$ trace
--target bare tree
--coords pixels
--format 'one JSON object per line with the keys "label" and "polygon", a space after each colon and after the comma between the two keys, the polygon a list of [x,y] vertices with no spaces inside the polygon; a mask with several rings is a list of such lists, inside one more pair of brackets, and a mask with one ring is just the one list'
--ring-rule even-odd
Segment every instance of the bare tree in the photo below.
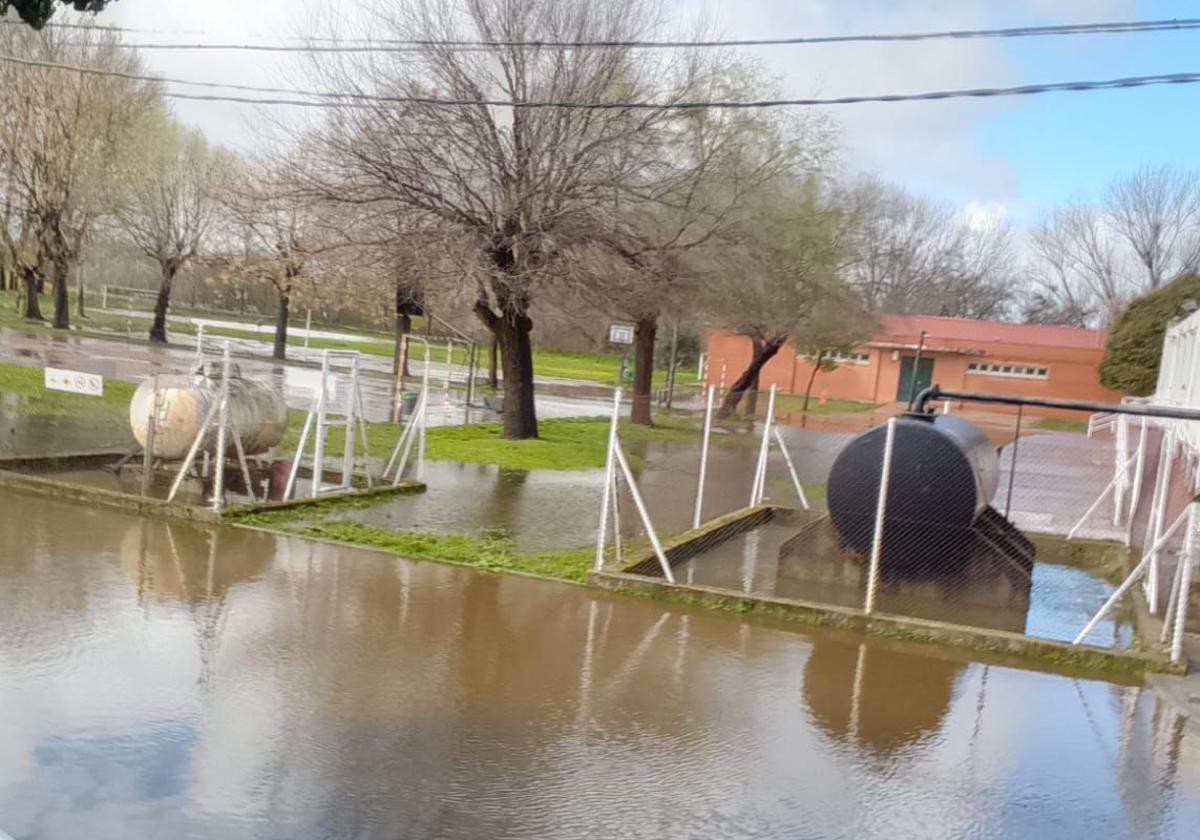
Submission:
{"label": "bare tree", "polygon": [[720,408],[719,416],[728,416],[747,394],[756,392],[761,370],[789,340],[804,353],[845,345],[859,339],[867,323],[857,298],[837,273],[844,258],[838,233],[844,222],[842,210],[823,191],[814,178],[777,183],[757,194],[755,203],[721,245],[719,254],[711,256],[717,267],[707,280],[706,299],[715,324],[750,338],[754,350],[747,368],[735,379]]}
{"label": "bare tree", "polygon": [[1081,326],[1095,320],[1107,321],[1117,310],[1130,293],[1133,286],[1120,251],[1120,242],[1107,227],[1105,216],[1094,206],[1083,204],[1071,204],[1055,209],[1050,217],[1032,232],[1033,272],[1035,287],[1024,308],[1025,321],[1031,322],[1071,324]]}
{"label": "bare tree", "polygon": [[137,57],[119,48],[116,35],[83,25],[79,29],[35,31],[0,26],[0,50],[38,64],[4,63],[0,68],[0,161],[5,189],[2,238],[8,261],[24,287],[25,317],[41,319],[37,296],[45,280],[52,280],[55,328],[69,327],[68,277],[104,205],[108,203],[113,171],[119,169],[135,127],[157,96],[154,86],[127,79],[46,67],[44,63],[65,62],[84,67],[135,74],[139,71]]}
{"label": "bare tree", "polygon": [[152,143],[140,168],[140,175],[129,185],[125,201],[113,209],[116,219],[130,240],[159,266],[160,280],[149,337],[150,341],[165,343],[167,339],[166,320],[174,281],[179,271],[199,254],[202,244],[216,217],[219,206],[215,197],[221,181],[222,156],[210,149],[199,131],[186,129],[176,124],[168,124],[163,128],[164,142]]}
{"label": "bare tree", "polygon": [[1146,274],[1139,288],[1152,289],[1182,273],[1194,270],[1200,265],[1200,178],[1195,173],[1176,170],[1165,166],[1144,166],[1133,175],[1109,186],[1104,202],[1104,211],[1115,234],[1126,241]]}
{"label": "bare tree", "polygon": [[331,245],[321,237],[324,222],[320,217],[320,209],[311,198],[301,196],[292,175],[297,164],[281,164],[258,161],[241,167],[220,199],[244,244],[242,260],[242,271],[263,277],[270,283],[276,295],[277,313],[272,357],[286,360],[288,329],[293,296],[312,258]]}
{"label": "bare tree", "polygon": [[[327,170],[313,182],[322,195],[338,200],[429,215],[455,228],[476,250],[488,271],[473,279],[474,313],[495,337],[501,351],[505,394],[503,424],[506,438],[536,437],[530,308],[550,261],[588,235],[591,211],[614,205],[654,155],[653,128],[669,115],[669,108],[627,108],[619,103],[651,101],[667,76],[651,63],[672,59],[620,46],[584,49],[521,46],[521,42],[624,41],[646,36],[657,22],[652,0],[456,0],[415,0],[407,4],[378,3],[375,30],[379,37],[428,39],[432,44],[404,57],[371,55],[326,72],[326,80],[347,93],[373,93],[410,99],[382,104],[344,99],[320,134]],[[505,45],[468,52],[446,43],[466,39],[499,41]],[[526,107],[534,102],[587,103],[605,108]],[[505,105],[449,105],[431,100],[501,102]]]}
{"label": "bare tree", "polygon": [[[778,113],[699,109],[682,113],[658,127],[656,164],[644,168],[637,181],[628,185],[629,198],[597,220],[595,240],[620,258],[628,270],[600,277],[593,294],[615,306],[634,321],[634,370],[631,421],[651,425],[651,397],[655,342],[660,315],[689,309],[698,281],[685,256],[736,228],[739,210],[760,187],[777,178],[816,171],[827,159],[832,145],[828,122],[820,117],[789,117]],[[728,58],[691,57],[685,75],[689,100],[727,100],[769,98],[770,90],[755,70]]]}
{"label": "bare tree", "polygon": [[1002,318],[1011,300],[1013,285],[1012,230],[1004,223],[964,218],[960,211],[939,205],[872,178],[865,178],[852,185],[842,197],[848,212],[845,276],[870,311],[904,314],[929,314],[975,318]]}

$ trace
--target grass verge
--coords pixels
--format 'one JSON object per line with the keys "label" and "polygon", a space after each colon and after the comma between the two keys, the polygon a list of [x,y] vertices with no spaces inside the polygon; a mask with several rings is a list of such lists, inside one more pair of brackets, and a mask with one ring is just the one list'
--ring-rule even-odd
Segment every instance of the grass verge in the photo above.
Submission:
{"label": "grass verge", "polygon": [[1088,428],[1088,422],[1085,420],[1077,420],[1049,417],[1039,418],[1033,423],[1033,427],[1037,429],[1059,431],[1086,432]]}
{"label": "grass verge", "polygon": [[105,379],[103,394],[99,397],[56,391],[45,388],[43,368],[0,362],[0,393],[15,394],[22,398],[17,405],[16,414],[27,415],[71,417],[107,421],[127,422],[128,405],[136,386],[119,380]]}
{"label": "grass verge", "polygon": [[312,523],[297,522],[294,511],[290,517],[283,511],[240,516],[242,522],[271,528],[300,536],[315,537],[377,549],[411,560],[429,560],[453,563],[490,571],[519,571],[544,577],[577,582],[584,582],[592,564],[594,553],[590,547],[529,553],[518,551],[512,540],[505,535],[487,532],[476,535],[464,535],[400,531],[343,520],[334,520]]}
{"label": "grass verge", "polygon": [[[534,469],[575,470],[604,467],[609,422],[607,418],[568,418],[540,420],[538,439],[513,441],[502,438],[502,425],[497,422],[430,428],[427,433],[426,457],[432,460],[452,460],[496,465],[502,468],[527,470]],[[699,433],[694,421],[676,417],[659,417],[654,427],[646,427],[622,421],[620,428],[621,441],[632,463],[639,460],[632,447],[644,442],[698,439]],[[370,423],[368,429],[370,455],[386,458],[392,453],[402,429],[391,423]],[[304,421],[304,412],[293,409],[290,413],[288,433],[279,446],[281,452],[295,451]],[[344,441],[342,430],[330,430],[326,445],[327,451],[340,452]],[[713,436],[713,445],[726,445],[728,436]]]}

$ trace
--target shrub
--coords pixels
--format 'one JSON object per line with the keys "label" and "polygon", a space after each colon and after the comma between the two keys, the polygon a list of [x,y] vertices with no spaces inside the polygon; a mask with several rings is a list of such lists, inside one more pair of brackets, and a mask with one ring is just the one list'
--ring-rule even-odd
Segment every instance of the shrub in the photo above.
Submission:
{"label": "shrub", "polygon": [[1200,303],[1200,274],[1184,274],[1165,285],[1131,301],[1118,317],[1109,332],[1105,354],[1099,370],[1101,385],[1136,396],[1152,395],[1156,386],[1165,330],[1170,321],[1187,314],[1184,304],[1191,300]]}

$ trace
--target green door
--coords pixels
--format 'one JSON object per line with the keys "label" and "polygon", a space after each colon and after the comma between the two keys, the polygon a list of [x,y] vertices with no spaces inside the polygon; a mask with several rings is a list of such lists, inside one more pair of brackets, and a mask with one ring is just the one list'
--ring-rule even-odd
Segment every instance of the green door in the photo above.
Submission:
{"label": "green door", "polygon": [[904,356],[901,360],[900,371],[896,401],[908,403],[914,396],[932,385],[934,364],[934,359],[930,357],[922,357],[916,371],[916,381],[914,387],[914,367],[916,360],[914,356]]}

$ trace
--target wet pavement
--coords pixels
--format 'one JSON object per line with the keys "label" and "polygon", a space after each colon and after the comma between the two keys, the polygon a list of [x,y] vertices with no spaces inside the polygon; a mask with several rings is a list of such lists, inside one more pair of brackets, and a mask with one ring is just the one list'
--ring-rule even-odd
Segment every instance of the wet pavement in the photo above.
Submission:
{"label": "wet pavement", "polygon": [[1145,689],[975,664],[921,648],[778,630],[729,615],[693,612],[639,599],[600,596],[566,584],[487,574],[255,532],[146,520],[0,492],[0,830],[20,840],[136,840],[167,837],[274,838],[805,838],[926,837],[1185,838],[1200,820],[1200,742],[1184,720]]}
{"label": "wet pavement", "polygon": [[[193,369],[197,357],[194,346],[175,344],[164,346],[67,334],[21,331],[0,327],[0,360],[41,367],[49,366],[91,373],[136,383],[156,373],[182,373]],[[233,354],[248,353],[252,358],[241,355],[234,359],[243,374],[266,378],[281,389],[290,408],[309,409],[320,382],[319,362],[315,365],[291,361],[284,363],[263,357],[263,343],[250,339],[229,339]],[[538,414],[542,418],[595,416],[608,413],[611,402],[598,395],[595,385],[573,388],[547,383],[536,396]],[[431,368],[430,424],[437,425],[496,420],[497,414],[480,408],[463,407],[461,391],[445,391],[445,367],[434,363]],[[370,420],[381,421],[389,418],[392,388],[390,359],[365,355],[360,358],[362,369],[369,373],[359,378],[365,413]],[[451,377],[457,382],[466,374],[457,368]],[[335,373],[341,382],[348,381],[346,373]]]}

